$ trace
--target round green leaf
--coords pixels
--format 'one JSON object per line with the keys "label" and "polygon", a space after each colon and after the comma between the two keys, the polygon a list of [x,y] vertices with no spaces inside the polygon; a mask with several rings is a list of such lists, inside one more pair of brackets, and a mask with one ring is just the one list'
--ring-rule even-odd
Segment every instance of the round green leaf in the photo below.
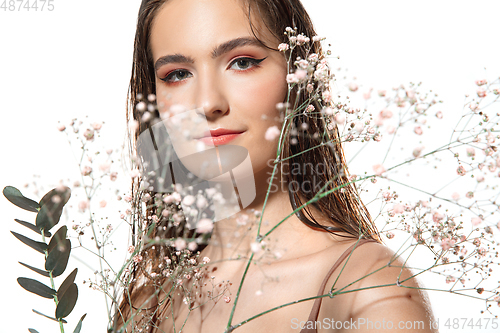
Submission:
{"label": "round green leaf", "polygon": [[[36,232],[41,235],[42,234],[41,230],[37,226],[33,224],[22,220],[16,219],[14,219],[15,221],[28,228]],[[44,231],[44,235],[47,237],[51,237],[51,233],[47,231]]]}
{"label": "round green leaf", "polygon": [[10,202],[19,207],[26,210],[33,212],[38,212],[40,205],[35,201],[25,197],[22,194],[17,188],[10,186],[6,186],[3,190],[4,195]]}
{"label": "round green leaf", "polygon": [[[33,312],[46,318],[54,321],[58,322],[58,319],[57,319],[53,317],[48,316],[34,309],[32,309]],[[67,321],[63,319],[61,319],[61,322],[66,323],[67,323]]]}
{"label": "round green leaf", "polygon": [[48,245],[48,247],[47,249],[49,253],[50,255],[50,253],[54,247],[60,243],[64,243],[66,239],[67,233],[67,228],[66,226],[62,226],[54,235],[51,239]]}
{"label": "round green leaf", "polygon": [[52,271],[53,278],[62,274],[66,268],[68,261],[71,249],[71,243],[69,239],[66,239],[64,242],[60,243],[56,246],[52,250],[49,254],[46,260],[45,267],[46,271]]}
{"label": "round green leaf", "polygon": [[56,295],[56,291],[49,287],[33,279],[25,278],[21,277],[17,279],[18,283],[26,290],[33,293],[45,298],[53,298],[53,295]]}
{"label": "round green leaf", "polygon": [[59,298],[59,303],[56,309],[56,313],[55,318],[63,318],[69,315],[73,309],[76,303],[78,296],[78,289],[76,284],[72,283],[67,289],[60,299]]}
{"label": "round green leaf", "polygon": [[18,239],[25,244],[31,247],[41,253],[44,254],[46,249],[47,249],[47,244],[46,244],[42,242],[37,242],[22,235],[12,231],[10,232]]}
{"label": "round green leaf", "polygon": [[49,272],[42,270],[26,264],[21,262],[18,262],[22,265],[42,275],[46,277],[50,277]]}
{"label": "round green leaf", "polygon": [[[55,204],[64,206],[68,201],[71,195],[71,189],[65,186],[60,187],[62,188],[55,188],[45,194],[42,198],[39,203],[40,206],[49,205],[53,205]],[[54,200],[55,196],[59,197],[60,201],[58,199]]]}
{"label": "round green leaf", "polygon": [[82,326],[82,322],[86,316],[86,314],[84,314],[79,321],[73,332],[74,333],[80,333]]}
{"label": "round green leaf", "polygon": [[49,230],[59,222],[62,213],[62,209],[55,209],[51,206],[46,205],[42,206],[36,217],[36,226],[40,229]]}
{"label": "round green leaf", "polygon": [[74,283],[75,278],[78,270],[76,267],[67,277],[61,285],[57,291],[57,295],[59,299],[65,292],[72,283]]}
{"label": "round green leaf", "polygon": [[40,204],[41,208],[37,215],[36,220],[36,226],[41,229],[45,230],[49,230],[59,222],[64,206],[68,201],[71,195],[71,190],[67,187],[63,187],[61,191],[57,188],[50,191],[40,200]]}

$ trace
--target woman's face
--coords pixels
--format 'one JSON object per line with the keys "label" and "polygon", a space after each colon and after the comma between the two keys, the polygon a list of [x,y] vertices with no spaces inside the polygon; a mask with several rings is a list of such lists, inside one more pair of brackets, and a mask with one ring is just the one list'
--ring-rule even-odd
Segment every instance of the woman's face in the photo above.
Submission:
{"label": "woman's face", "polygon": [[[150,41],[156,76],[156,92],[160,113],[165,120],[176,119],[170,123],[169,135],[176,131],[178,142],[173,138],[175,151],[180,157],[206,150],[215,151],[214,147],[229,148],[228,143],[246,148],[249,153],[253,172],[256,176],[268,167],[268,160],[275,160],[278,139],[265,140],[266,129],[275,125],[281,128],[276,104],[284,101],[287,91],[286,78],[287,70],[283,54],[266,48],[257,41],[252,32],[242,0],[168,0],[158,12],[153,23]],[[278,44],[259,19],[252,15],[258,38],[276,50]],[[219,134],[212,132],[217,129],[223,129],[237,134],[214,137]],[[186,116],[180,122],[176,117],[180,114]],[[207,130],[211,131],[205,139],[196,139],[207,134]],[[190,159],[199,165],[200,159]]]}

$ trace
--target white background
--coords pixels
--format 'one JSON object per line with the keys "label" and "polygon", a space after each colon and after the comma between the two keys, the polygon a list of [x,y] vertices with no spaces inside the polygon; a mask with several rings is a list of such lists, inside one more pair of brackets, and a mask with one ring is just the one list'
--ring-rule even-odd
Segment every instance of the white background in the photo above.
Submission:
{"label": "white background", "polygon": [[[56,130],[57,121],[66,123],[73,118],[83,119],[86,114],[92,120],[105,122],[104,142],[117,148],[124,140],[125,118],[125,100],[131,68],[131,62],[136,16],[141,1],[95,0],[82,1],[54,0],[55,10],[51,12],[0,11],[0,108],[2,116],[0,131],[1,157],[0,188],[10,185],[20,188],[37,173],[46,189],[69,177],[76,180],[78,169],[64,136]],[[449,116],[461,111],[465,93],[474,93],[474,80],[485,78],[490,79],[500,76],[500,54],[498,20],[500,1],[367,1],[304,0],[320,35],[327,37],[335,54],[341,55],[340,63],[365,86],[389,89],[402,83],[422,81],[446,102],[442,109]],[[2,291],[0,332],[26,332],[29,326],[44,332],[57,332],[57,324],[31,313],[32,307],[52,315],[54,306],[50,300],[44,300],[23,290],[15,281],[18,276],[36,277],[16,262],[20,260],[37,266],[42,258],[13,238],[8,230],[26,231],[14,222],[13,218],[32,219],[32,215],[15,208],[2,197],[0,204],[2,219],[0,227],[3,243],[1,286]],[[82,332],[104,332],[106,319],[102,294],[80,286],[80,298],[65,330],[71,332],[81,314],[88,313]],[[463,298],[431,294],[434,310],[444,332],[443,322],[446,318],[478,316],[482,305]],[[92,273],[81,267],[79,279],[91,277]]]}

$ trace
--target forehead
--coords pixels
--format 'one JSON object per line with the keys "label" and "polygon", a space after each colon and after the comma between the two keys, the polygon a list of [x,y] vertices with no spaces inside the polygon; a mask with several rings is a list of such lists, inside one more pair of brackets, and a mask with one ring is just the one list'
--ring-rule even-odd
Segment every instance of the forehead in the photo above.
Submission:
{"label": "forehead", "polygon": [[[158,11],[152,23],[150,41],[154,59],[158,58],[162,53],[187,51],[194,48],[200,50],[206,45],[216,46],[231,39],[254,35],[248,17],[248,8],[246,1],[238,0],[168,0]],[[271,34],[265,27],[261,18],[251,14],[255,35],[270,47],[274,41]]]}

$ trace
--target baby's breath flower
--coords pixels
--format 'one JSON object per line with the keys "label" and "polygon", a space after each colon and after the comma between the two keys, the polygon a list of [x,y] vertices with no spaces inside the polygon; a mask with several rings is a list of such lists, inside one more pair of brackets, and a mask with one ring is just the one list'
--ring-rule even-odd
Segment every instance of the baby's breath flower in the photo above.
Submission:
{"label": "baby's breath flower", "polygon": [[213,229],[213,221],[207,218],[202,218],[204,219],[200,219],[196,225],[196,232],[201,233],[208,233],[212,231]]}
{"label": "baby's breath flower", "polygon": [[81,212],[85,211],[88,208],[89,204],[88,200],[83,200],[79,202],[78,207]]}
{"label": "baby's breath flower", "polygon": [[152,112],[144,112],[141,118],[141,122],[146,122],[150,121],[153,117],[154,116],[150,113]]}
{"label": "baby's breath flower", "polygon": [[109,170],[111,166],[111,162],[107,161],[103,163],[102,162],[99,166],[99,169],[104,172],[110,171]]}
{"label": "baby's breath flower", "polygon": [[286,109],[288,107],[290,107],[289,103],[286,103],[280,102],[276,104],[276,108],[278,111],[282,111]]}
{"label": "baby's breath flower", "polygon": [[307,43],[310,41],[310,38],[302,34],[299,34],[297,37],[297,45],[299,45]]}
{"label": "baby's breath flower", "polygon": [[188,248],[189,250],[194,252],[198,248],[198,244],[195,242],[189,242],[188,244]]}
{"label": "baby's breath flower", "polygon": [[186,206],[191,206],[195,201],[195,197],[191,195],[187,195],[182,201],[182,204]]}
{"label": "baby's breath flower", "polygon": [[358,90],[358,85],[355,83],[353,82],[349,84],[348,87],[350,91],[354,92]]}
{"label": "baby's breath flower", "polygon": [[86,129],[84,133],[85,134],[83,134],[86,139],[86,140],[90,141],[94,139],[94,131],[89,129]]}
{"label": "baby's breath flower", "polygon": [[101,129],[102,127],[102,123],[100,122],[94,122],[92,125],[93,129],[97,131]]}
{"label": "baby's breath flower", "polygon": [[275,139],[279,136],[281,132],[278,128],[277,126],[270,126],[266,131],[265,135],[265,139],[271,141]]}
{"label": "baby's breath flower", "polygon": [[477,226],[477,225],[481,224],[482,220],[480,217],[473,217],[472,219],[471,217],[471,222],[473,226]]}
{"label": "baby's breath flower", "polygon": [[208,205],[208,203],[205,197],[201,196],[199,196],[196,201],[196,206],[198,209],[202,209]]}
{"label": "baby's breath flower", "polygon": [[182,238],[178,238],[174,241],[174,245],[176,249],[180,251],[185,249],[187,244],[186,245],[186,241]]}
{"label": "baby's breath flower", "polygon": [[373,166],[373,171],[374,169],[375,174],[379,176],[383,174],[386,170],[384,166],[380,164],[377,164]]}
{"label": "baby's breath flower", "polygon": [[332,96],[330,91],[328,90],[324,90],[322,93],[322,100],[326,103],[330,103],[332,99]]}
{"label": "baby's breath flower", "polygon": [[140,102],[136,105],[136,110],[140,112],[142,112],[146,110],[146,106],[147,107],[145,102],[142,101]]}
{"label": "baby's breath flower", "polygon": [[289,45],[286,43],[281,43],[280,45],[279,43],[278,50],[282,52],[285,51],[289,50]]}
{"label": "baby's breath flower", "polygon": [[447,283],[452,283],[456,281],[455,277],[451,276],[447,276],[446,279],[446,283],[449,284]]}
{"label": "baby's breath flower", "polygon": [[129,130],[133,131],[137,131],[139,127],[139,123],[138,121],[134,119],[135,120],[131,120],[128,125]]}

